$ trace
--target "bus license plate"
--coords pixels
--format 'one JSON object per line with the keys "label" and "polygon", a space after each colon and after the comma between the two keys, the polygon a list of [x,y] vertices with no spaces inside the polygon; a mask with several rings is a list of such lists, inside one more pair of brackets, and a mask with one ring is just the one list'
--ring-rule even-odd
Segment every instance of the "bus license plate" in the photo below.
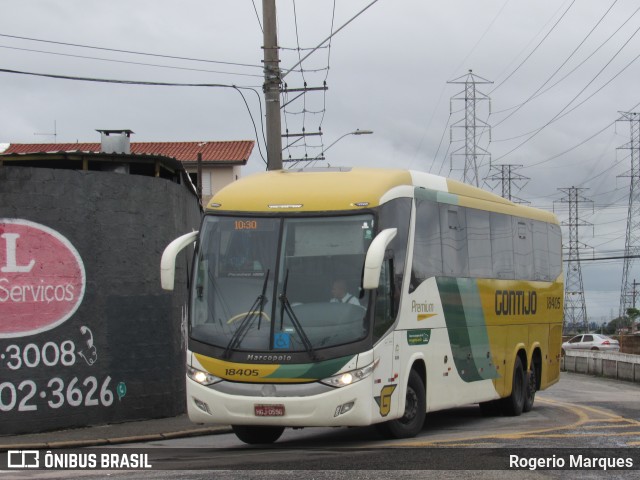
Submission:
{"label": "bus license plate", "polygon": [[284,416],[285,412],[285,408],[283,404],[273,404],[271,405],[254,405],[254,411],[256,416],[263,416],[261,417],[270,416]]}

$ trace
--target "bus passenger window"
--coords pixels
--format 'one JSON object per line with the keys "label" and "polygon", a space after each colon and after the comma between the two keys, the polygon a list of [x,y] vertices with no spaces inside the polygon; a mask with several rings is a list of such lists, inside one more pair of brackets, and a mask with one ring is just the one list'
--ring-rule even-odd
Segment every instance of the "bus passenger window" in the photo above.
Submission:
{"label": "bus passenger window", "polygon": [[443,262],[443,272],[445,276],[464,277],[469,277],[467,238],[467,232],[465,218],[465,210],[459,207],[445,204],[440,204],[440,212]]}
{"label": "bus passenger window", "polygon": [[554,224],[548,224],[548,246],[550,270],[551,279],[554,280],[562,273],[562,261],[561,254],[562,250],[561,231],[559,226]]}
{"label": "bus passenger window", "polygon": [[513,218],[514,229],[516,230],[515,241],[515,257],[516,279],[528,280],[533,279],[533,247],[531,229],[532,231],[531,221],[517,218]]}
{"label": "bus passenger window", "polygon": [[414,243],[414,249],[412,265],[412,272],[415,282],[414,288],[428,278],[442,275],[442,247],[440,231],[440,221],[438,204],[428,200],[416,200],[416,219]]}
{"label": "bus passenger window", "polygon": [[534,280],[550,281],[549,264],[548,239],[547,228],[547,224],[540,221],[533,221],[533,245],[534,267]]}
{"label": "bus passenger window", "polygon": [[500,279],[512,279],[515,277],[514,264],[514,252],[511,217],[500,213],[490,213],[491,233],[491,241],[493,268],[493,277]]}
{"label": "bus passenger window", "polygon": [[472,209],[468,209],[466,217],[468,234],[467,235],[469,258],[469,272],[471,277],[480,278],[491,278],[493,274],[492,258],[490,234],[490,216],[489,212]]}

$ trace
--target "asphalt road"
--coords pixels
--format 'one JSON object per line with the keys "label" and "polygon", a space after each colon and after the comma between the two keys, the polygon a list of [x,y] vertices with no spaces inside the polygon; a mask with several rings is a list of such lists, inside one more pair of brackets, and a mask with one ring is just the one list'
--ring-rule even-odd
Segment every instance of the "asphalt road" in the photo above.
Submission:
{"label": "asphalt road", "polygon": [[[172,470],[110,472],[108,478],[211,478],[211,470],[215,470],[215,479],[234,478],[278,479],[301,478],[345,479],[376,478],[514,478],[513,454],[521,467],[515,476],[520,478],[640,478],[640,385],[574,374],[563,373],[560,383],[537,395],[533,411],[518,417],[483,417],[475,405],[429,414],[421,433],[414,439],[386,441],[372,428],[313,428],[298,430],[288,429],[278,442],[267,449],[244,445],[232,434],[226,434],[126,445],[127,451],[150,452],[154,466]],[[621,470],[605,471],[597,464],[603,457],[631,461],[635,470],[628,470],[626,463]],[[37,471],[8,475],[0,473],[0,478],[59,478],[60,472]],[[73,471],[63,477],[107,478],[106,472]],[[544,458],[557,469],[530,469],[532,459]],[[569,463],[576,458],[583,462],[596,462],[595,468],[581,470]],[[565,460],[564,470],[558,469],[558,459]]]}

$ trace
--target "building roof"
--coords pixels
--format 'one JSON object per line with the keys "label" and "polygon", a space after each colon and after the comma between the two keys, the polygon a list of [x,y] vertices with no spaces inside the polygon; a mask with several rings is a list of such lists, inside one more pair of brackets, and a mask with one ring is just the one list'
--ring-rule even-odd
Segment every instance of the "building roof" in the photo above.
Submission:
{"label": "building roof", "polygon": [[[219,164],[234,164],[245,165],[254,147],[255,141],[243,140],[241,141],[218,141],[184,142],[131,142],[131,153],[139,155],[143,154],[169,157],[177,159],[184,163],[196,162],[198,153],[202,153],[202,161]],[[73,152],[88,152],[99,153],[101,143],[48,143],[20,144],[8,144],[7,148],[2,151],[0,145],[0,154],[4,155],[19,154]]]}

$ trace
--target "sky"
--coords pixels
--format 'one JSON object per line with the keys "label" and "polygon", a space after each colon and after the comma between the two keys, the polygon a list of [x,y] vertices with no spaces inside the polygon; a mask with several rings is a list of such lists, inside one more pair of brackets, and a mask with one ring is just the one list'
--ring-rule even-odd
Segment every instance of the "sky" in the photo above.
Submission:
{"label": "sky", "polygon": [[[492,179],[499,164],[521,165],[516,171],[523,179],[512,184],[512,194],[534,206],[555,211],[563,222],[569,218],[560,188],[577,187],[588,202],[579,204],[579,217],[586,225],[578,228],[580,242],[594,248],[581,252],[581,257],[621,255],[624,250],[629,191],[630,150],[622,148],[630,141],[631,124],[619,113],[640,111],[640,60],[640,6],[636,0],[375,0],[276,0],[281,67],[285,72],[349,21],[347,25],[284,77],[288,89],[327,86],[327,90],[313,90],[296,99],[297,93],[284,93],[283,131],[316,133],[284,150],[284,159],[315,158],[324,150],[326,159],[314,165],[408,168],[463,179],[464,156],[450,154],[464,151],[464,84],[449,82],[466,79],[470,69],[476,77],[477,148],[489,154],[476,157],[481,187],[500,194],[500,182]],[[223,87],[152,86],[78,81],[0,72],[0,143],[100,141],[96,129],[132,129],[134,141],[258,140],[243,176],[264,170],[262,82],[262,2],[258,0],[142,0],[132,1],[56,0],[4,0],[0,44],[0,69],[42,74],[129,81],[227,85]],[[599,323],[618,314],[623,261],[581,262],[588,318]],[[629,277],[640,279],[639,259],[634,264]],[[372,135],[348,135],[358,129],[374,131]]]}

